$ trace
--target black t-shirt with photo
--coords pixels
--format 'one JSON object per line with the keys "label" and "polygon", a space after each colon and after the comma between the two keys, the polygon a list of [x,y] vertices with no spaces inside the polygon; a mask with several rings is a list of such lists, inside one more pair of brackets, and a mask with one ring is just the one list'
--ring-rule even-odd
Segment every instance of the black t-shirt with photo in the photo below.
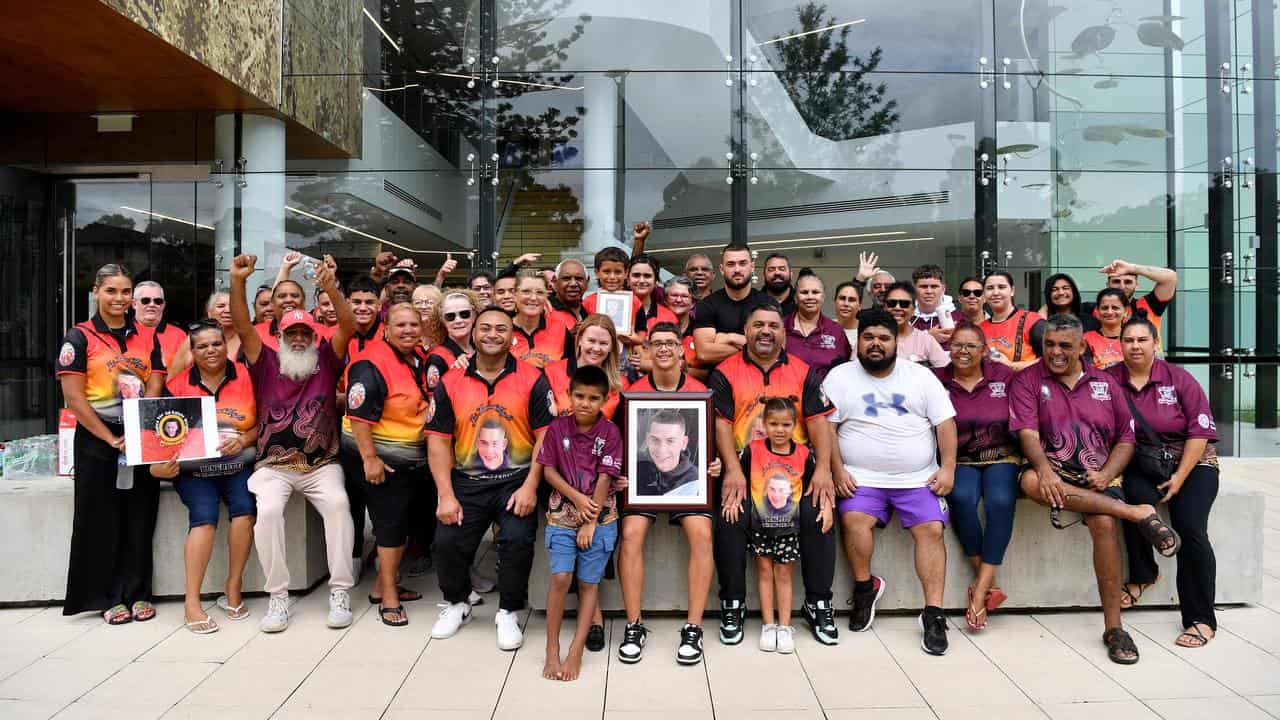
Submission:
{"label": "black t-shirt with photo", "polygon": [[692,329],[712,328],[719,333],[730,333],[743,334],[748,312],[757,305],[772,298],[766,292],[752,288],[743,299],[735,301],[729,297],[724,289],[716,291],[696,304],[692,324]]}

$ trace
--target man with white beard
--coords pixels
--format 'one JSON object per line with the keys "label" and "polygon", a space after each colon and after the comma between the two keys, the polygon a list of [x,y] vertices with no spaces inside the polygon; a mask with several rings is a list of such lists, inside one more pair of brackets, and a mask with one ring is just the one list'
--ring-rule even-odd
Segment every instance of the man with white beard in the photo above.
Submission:
{"label": "man with white beard", "polygon": [[349,591],[353,583],[352,547],[354,530],[341,467],[337,461],[339,413],[336,404],[336,390],[350,339],[355,331],[355,317],[336,283],[336,265],[328,255],[314,282],[332,301],[339,322],[331,340],[316,342],[317,332],[313,318],[301,308],[286,310],[278,319],[277,351],[265,343],[251,323],[245,285],[257,262],[256,255],[240,255],[231,264],[231,316],[248,365],[258,404],[259,431],[257,463],[248,483],[258,502],[255,544],[266,579],[265,589],[270,596],[268,609],[259,626],[265,632],[280,632],[287,628],[289,575],[285,554],[284,509],[293,491],[302,492],[323,518],[330,583],[328,626],[338,628],[349,626],[352,620]]}

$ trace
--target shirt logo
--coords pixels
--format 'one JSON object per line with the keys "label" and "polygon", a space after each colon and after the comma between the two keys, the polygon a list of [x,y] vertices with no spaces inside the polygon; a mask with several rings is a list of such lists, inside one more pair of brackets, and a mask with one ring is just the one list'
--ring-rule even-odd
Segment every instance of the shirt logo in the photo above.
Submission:
{"label": "shirt logo", "polygon": [[433,389],[438,383],[440,376],[440,372],[437,366],[432,365],[428,367],[426,375],[426,381],[428,389]]}
{"label": "shirt logo", "polygon": [[1003,398],[1007,397],[1006,392],[1006,384],[1003,382],[991,382],[989,385],[991,398]]}
{"label": "shirt logo", "polygon": [[1157,388],[1158,394],[1157,403],[1161,405],[1176,405],[1178,401],[1175,386],[1160,386]]}
{"label": "shirt logo", "polygon": [[1109,393],[1109,385],[1104,381],[1090,381],[1091,399],[1098,401],[1110,401],[1111,397]]}
{"label": "shirt logo", "polygon": [[594,445],[592,450],[592,454],[598,457],[602,455],[605,443],[605,439],[599,437],[594,439]]}
{"label": "shirt logo", "polygon": [[892,393],[891,402],[877,401],[873,393],[863,394],[862,398],[866,404],[865,414],[869,417],[878,417],[881,409],[892,409],[900,416],[908,413],[907,408],[903,404],[906,398],[904,394]]}
{"label": "shirt logo", "polygon": [[819,337],[819,348],[825,350],[835,350],[836,342],[835,336],[824,334]]}
{"label": "shirt logo", "polygon": [[366,389],[362,383],[358,382],[351,385],[348,390],[347,397],[348,408],[353,410],[358,409],[363,403],[366,397]]}
{"label": "shirt logo", "polygon": [[1051,390],[1047,384],[1042,384],[1040,390],[1041,397],[1043,401],[1049,401],[1051,398]]}
{"label": "shirt logo", "polygon": [[615,458],[611,455],[604,455],[602,462],[606,465],[612,467],[616,468],[620,468],[621,464],[621,458]]}
{"label": "shirt logo", "polygon": [[566,437],[562,439],[562,443],[563,449],[567,451],[570,450],[571,444],[570,438]]}
{"label": "shirt logo", "polygon": [[1208,415],[1204,413],[1198,414],[1197,421],[1198,425],[1203,429],[1211,429],[1214,425],[1213,419]]}
{"label": "shirt logo", "polygon": [[73,364],[76,358],[76,349],[71,343],[67,342],[62,345],[58,358],[59,365],[63,367],[67,367]]}

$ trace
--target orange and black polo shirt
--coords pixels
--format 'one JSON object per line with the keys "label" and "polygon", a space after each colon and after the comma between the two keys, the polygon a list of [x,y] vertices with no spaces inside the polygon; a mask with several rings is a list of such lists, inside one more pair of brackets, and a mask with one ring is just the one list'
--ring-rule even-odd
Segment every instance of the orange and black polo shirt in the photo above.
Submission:
{"label": "orange and black polo shirt", "polygon": [[478,374],[474,362],[465,369],[455,368],[446,373],[434,390],[427,415],[426,434],[452,438],[455,458],[452,476],[454,482],[465,482],[471,487],[499,486],[524,480],[530,468],[537,432],[546,428],[555,417],[554,394],[541,370],[509,355],[505,367],[493,383]]}
{"label": "orange and black polo shirt", "polygon": [[188,334],[166,321],[162,321],[153,329],[161,347],[163,359],[166,367],[170,366],[176,353],[183,344],[187,342]]}
{"label": "orange and black polo shirt", "polygon": [[352,422],[361,422],[372,426],[372,436],[378,456],[394,468],[420,467],[427,460],[424,433],[430,397],[425,388],[425,363],[415,351],[406,357],[385,342],[370,342],[360,360],[349,366],[346,372],[346,414],[342,421],[342,444],[345,451],[358,453],[352,430]]}
{"label": "orange and black polo shirt", "polygon": [[465,353],[462,347],[450,338],[446,337],[443,342],[431,349],[427,357],[426,378],[426,387],[429,392],[433,391],[440,379],[451,369],[458,358]]}
{"label": "orange and black polo shirt", "polygon": [[[569,390],[572,375],[577,370],[576,357],[569,357],[550,364],[544,370],[548,382],[554,394],[556,409],[560,415],[569,415],[573,413]],[[601,410],[605,417],[613,417],[620,399],[619,392],[611,389],[608,393],[605,403]]]}
{"label": "orange and black polo shirt", "polygon": [[[760,367],[745,350],[722,361],[710,374],[707,385],[713,394],[716,411],[721,420],[732,425],[736,451],[740,451],[752,441],[764,437],[762,413],[764,404],[773,397],[787,398],[795,405],[798,417],[805,421],[833,413],[834,409],[821,390],[821,381],[809,365],[783,350],[774,365],[767,369]],[[800,444],[807,442],[805,422],[797,422],[793,439]]]}
{"label": "orange and black polo shirt", "polygon": [[984,320],[980,325],[987,340],[987,350],[998,352],[1012,362],[1017,362],[1036,359],[1038,355],[1036,346],[1038,343],[1033,338],[1033,329],[1038,333],[1043,332],[1043,325],[1037,330],[1037,325],[1043,322],[1043,318],[1036,312],[1023,309],[1016,309],[1003,321]]}
{"label": "orange and black polo shirt", "polygon": [[511,354],[521,361],[531,364],[538,368],[543,368],[549,364],[574,354],[573,338],[568,328],[558,319],[544,313],[532,334],[527,333],[517,324],[513,322],[513,334],[511,344]]}
{"label": "orange and black polo shirt", "polygon": [[[166,385],[166,392],[173,397],[193,397],[210,396],[215,399],[218,431],[220,435],[239,434],[252,429],[257,423],[256,398],[248,368],[242,363],[228,359],[225,378],[221,384],[213,388],[206,386],[201,377],[198,367],[193,366],[189,370],[169,379]],[[182,471],[198,477],[220,477],[234,474],[252,465],[256,457],[256,445],[249,445],[239,456],[182,462]]]}
{"label": "orange and black polo shirt", "polygon": [[122,399],[144,397],[146,384],[153,372],[164,374],[166,370],[161,347],[153,329],[140,324],[130,315],[121,329],[110,329],[96,313],[90,320],[78,324],[67,332],[56,359],[56,375],[76,374],[85,376],[85,396],[102,421],[119,426],[122,421]]}

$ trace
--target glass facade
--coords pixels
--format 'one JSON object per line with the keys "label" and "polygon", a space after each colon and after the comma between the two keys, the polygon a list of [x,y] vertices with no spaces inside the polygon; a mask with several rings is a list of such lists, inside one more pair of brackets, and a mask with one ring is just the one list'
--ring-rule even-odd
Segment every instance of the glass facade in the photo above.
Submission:
{"label": "glass facade", "polygon": [[[1280,452],[1277,333],[1275,7],[1245,0],[976,0],[892,2],[741,0],[626,2],[619,0],[371,0],[364,4],[362,67],[294,47],[289,28],[328,22],[324,4],[285,0],[285,83],[311,89],[359,81],[363,138],[359,158],[334,160],[290,140],[282,168],[242,150],[262,140],[217,112],[139,114],[170,142],[141,144],[82,136],[71,118],[0,115],[0,125],[18,127],[0,174],[0,230],[19,265],[7,299],[45,298],[62,313],[55,330],[34,310],[25,319],[25,350],[4,363],[0,436],[10,436],[11,407],[39,424],[57,399],[47,391],[50,339],[85,312],[83,278],[107,255],[125,258],[181,296],[169,312],[194,315],[237,248],[258,250],[272,272],[286,248],[336,255],[346,274],[364,271],[378,249],[390,249],[433,271],[448,251],[463,259],[454,280],[529,252],[542,253],[541,266],[629,242],[632,223],[653,221],[648,248],[677,273],[690,255],[744,240],[760,253],[785,252],[795,268],[812,266],[830,289],[856,271],[859,252],[871,251],[899,279],[923,262],[942,265],[953,289],[962,278],[999,267],[1015,274],[1018,304],[1039,307],[1047,275],[1069,271],[1088,300],[1106,281],[1097,270],[1115,257],[1177,269],[1180,287],[1163,325],[1167,356],[1189,368],[1210,389],[1227,453],[1254,455]],[[128,177],[101,177],[85,167],[144,165]],[[165,163],[208,169],[186,179]]]}

